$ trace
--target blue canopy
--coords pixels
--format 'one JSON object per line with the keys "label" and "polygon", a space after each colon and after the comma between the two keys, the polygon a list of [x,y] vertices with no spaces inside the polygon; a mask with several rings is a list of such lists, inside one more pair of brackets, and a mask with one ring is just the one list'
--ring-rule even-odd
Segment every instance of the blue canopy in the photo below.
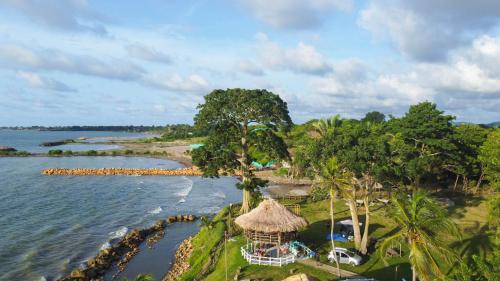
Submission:
{"label": "blue canopy", "polygon": [[201,147],[205,145],[203,144],[197,143],[199,144],[191,144],[190,147],[192,149],[196,149]]}
{"label": "blue canopy", "polygon": [[327,236],[327,239],[328,241],[332,240],[337,241],[346,242],[348,241],[347,237],[346,237],[343,235],[339,233],[334,233],[332,237],[329,233]]}
{"label": "blue canopy", "polygon": [[254,161],[250,164],[253,166],[258,169],[263,169],[264,167],[265,166],[260,163],[255,161]]}

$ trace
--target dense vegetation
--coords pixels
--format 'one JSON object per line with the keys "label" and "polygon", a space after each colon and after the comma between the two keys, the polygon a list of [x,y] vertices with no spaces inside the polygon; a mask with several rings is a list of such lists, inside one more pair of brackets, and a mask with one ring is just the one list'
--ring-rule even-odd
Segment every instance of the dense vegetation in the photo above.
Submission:
{"label": "dense vegetation", "polygon": [[154,139],[160,141],[172,141],[185,139],[198,137],[202,137],[207,135],[206,131],[198,128],[191,125],[185,124],[175,124],[171,125],[167,125],[161,129],[161,137]]}
{"label": "dense vegetation", "polygon": [[[457,228],[448,218],[448,214],[428,192],[443,190],[456,194],[489,194],[492,217],[498,214],[498,192],[500,145],[499,130],[469,124],[453,125],[454,117],[445,114],[432,103],[425,102],[410,107],[409,111],[400,118],[390,117],[387,121],[383,114],[370,112],[361,120],[334,118],[304,124],[293,129],[289,143],[295,153],[290,175],[296,177],[308,177],[314,180],[315,186],[311,200],[321,200],[338,195],[347,202],[353,222],[355,249],[366,255],[369,238],[372,196],[376,190],[390,190],[394,194],[390,215],[399,224],[399,230],[385,241],[396,239],[410,250],[410,262],[413,268],[413,280],[426,280],[443,279],[446,275],[441,269],[447,265],[459,262],[463,257],[453,254],[448,245],[441,238],[445,233],[447,238]],[[498,264],[498,250],[487,259],[473,256],[478,267],[490,268]],[[497,220],[484,229],[483,235],[498,235]],[[359,201],[363,202],[364,230],[359,228],[360,211],[357,205]],[[475,280],[492,280],[480,274]]]}
{"label": "dense vegetation", "polygon": [[[468,263],[476,269],[465,280],[496,280],[498,273],[500,250],[489,250],[483,255],[456,253],[450,245],[450,241],[459,242],[464,230],[451,219],[449,211],[437,199],[443,200],[455,196],[489,197],[490,221],[483,226],[477,236],[498,237],[498,215],[500,211],[498,191],[500,179],[500,139],[499,130],[471,124],[453,124],[454,117],[445,114],[432,103],[426,102],[411,106],[406,114],[399,118],[369,111],[362,120],[344,119],[338,116],[322,120],[312,120],[304,124],[291,126],[279,109],[266,108],[267,114],[277,113],[281,123],[249,117],[248,112],[254,113],[265,108],[265,102],[243,90],[216,91],[208,96],[195,120],[198,126],[207,130],[209,135],[204,147],[193,152],[193,161],[209,175],[217,175],[222,171],[230,172],[239,170],[250,179],[255,179],[247,165],[253,160],[271,155],[277,159],[288,159],[290,168],[280,168],[280,173],[286,169],[288,176],[298,178],[307,177],[313,180],[314,188],[309,204],[329,201],[330,217],[330,226],[334,225],[337,197],[345,200],[353,223],[354,235],[353,247],[364,255],[378,255],[369,251],[371,238],[378,238],[370,225],[377,215],[373,214],[374,194],[377,190],[393,193],[391,203],[385,209],[389,220],[383,223],[397,226],[387,236],[378,253],[383,261],[388,243],[400,243],[407,252],[406,259],[411,265],[414,280],[455,279],[464,274]],[[286,157],[286,153],[274,154],[270,148],[290,151],[290,158]],[[259,132],[272,132],[266,139],[259,139]],[[435,197],[436,192],[444,194],[439,198]],[[279,131],[280,125],[287,129]],[[360,221],[364,223],[361,230]]]}

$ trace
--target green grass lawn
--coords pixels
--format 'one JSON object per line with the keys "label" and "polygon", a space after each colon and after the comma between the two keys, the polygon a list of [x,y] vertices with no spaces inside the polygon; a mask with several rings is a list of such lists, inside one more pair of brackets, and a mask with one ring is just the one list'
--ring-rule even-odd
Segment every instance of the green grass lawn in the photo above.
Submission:
{"label": "green grass lawn", "polygon": [[[471,253],[484,254],[491,252],[493,245],[492,241],[493,237],[486,234],[485,227],[487,212],[484,200],[476,199],[456,200],[457,205],[450,209],[450,215],[457,223],[462,231],[462,241],[450,240],[450,247],[454,248],[459,254]],[[240,247],[246,243],[244,236],[238,235],[227,241],[226,247],[228,279],[232,281],[238,268],[241,268],[240,278],[256,279],[272,281],[281,280],[294,273],[305,273],[320,280],[336,280],[334,275],[297,263],[281,267],[249,265],[242,257],[240,253]],[[301,213],[310,224],[308,228],[299,233],[299,239],[320,255],[322,262],[330,264],[327,260],[327,254],[332,246],[326,239],[329,232],[329,204],[327,200],[318,202],[285,202],[289,203],[299,203],[301,207]],[[404,276],[408,281],[411,276],[410,266],[407,260],[408,251],[403,246],[403,257],[386,258],[387,264],[383,261],[377,252],[373,253],[359,266],[341,265],[342,269],[358,273],[363,276],[375,278],[379,280],[401,280]],[[225,229],[224,221],[227,216],[227,208],[214,219],[216,223],[213,229],[203,228],[193,241],[195,251],[191,258],[191,269],[183,276],[182,280],[192,280],[206,266],[210,253],[221,240]],[[372,209],[370,235],[380,240],[396,232],[398,227],[389,217],[383,205],[374,205]],[[224,246],[218,249],[218,258],[213,269],[204,280],[214,281],[225,280],[226,268]],[[351,218],[347,205],[342,201],[338,199],[335,203],[335,221]],[[353,248],[353,243],[336,242],[337,247]],[[362,211],[360,221],[364,220]]]}

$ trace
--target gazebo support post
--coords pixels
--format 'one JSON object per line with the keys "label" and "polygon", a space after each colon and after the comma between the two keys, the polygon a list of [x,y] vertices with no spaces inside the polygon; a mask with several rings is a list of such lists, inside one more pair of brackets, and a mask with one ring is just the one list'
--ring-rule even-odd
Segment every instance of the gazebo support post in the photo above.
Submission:
{"label": "gazebo support post", "polygon": [[277,255],[278,259],[280,257],[280,253],[281,241],[281,234],[282,233],[278,232],[278,242]]}

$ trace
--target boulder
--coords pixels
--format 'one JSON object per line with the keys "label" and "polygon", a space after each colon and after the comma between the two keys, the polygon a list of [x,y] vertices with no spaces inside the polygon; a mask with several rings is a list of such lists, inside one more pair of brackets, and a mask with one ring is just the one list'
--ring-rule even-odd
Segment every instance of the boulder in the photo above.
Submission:
{"label": "boulder", "polygon": [[84,279],[86,277],[84,272],[83,271],[79,269],[76,269],[72,271],[70,275],[71,278],[80,279]]}

